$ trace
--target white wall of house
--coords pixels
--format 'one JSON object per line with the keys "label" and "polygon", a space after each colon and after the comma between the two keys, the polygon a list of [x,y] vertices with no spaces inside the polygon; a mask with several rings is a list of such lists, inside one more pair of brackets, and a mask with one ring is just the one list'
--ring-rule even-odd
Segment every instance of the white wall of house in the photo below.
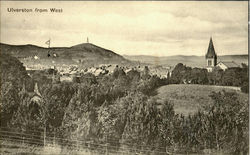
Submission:
{"label": "white wall of house", "polygon": [[213,68],[211,67],[207,67],[207,71],[210,72],[214,71],[213,70]]}
{"label": "white wall of house", "polygon": [[216,65],[219,67],[224,71],[228,68],[228,67],[221,62],[220,62]]}

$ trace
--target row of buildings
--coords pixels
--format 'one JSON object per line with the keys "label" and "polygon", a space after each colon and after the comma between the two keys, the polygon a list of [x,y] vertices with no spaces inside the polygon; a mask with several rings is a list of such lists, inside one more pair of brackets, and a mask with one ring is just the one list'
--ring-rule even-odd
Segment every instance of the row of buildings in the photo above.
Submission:
{"label": "row of buildings", "polygon": [[[113,73],[113,71],[119,66],[116,64],[102,64],[97,67],[80,68],[78,65],[63,65],[55,67],[53,65],[51,69],[57,70],[60,81],[72,81],[74,77],[80,77],[81,75],[90,73],[96,76],[103,75],[108,75]],[[241,66],[232,61],[223,61],[217,62],[217,55],[214,47],[212,38],[210,38],[210,40],[207,52],[205,56],[206,62],[206,68],[208,72],[212,72],[216,67],[225,71],[226,69],[231,68],[239,67]],[[167,78],[167,76],[171,76],[171,72],[173,69],[173,67],[153,66],[149,66],[150,74],[152,75],[156,75],[161,78]],[[46,69],[47,66],[42,65],[38,63],[38,64],[34,63],[34,64],[27,66],[26,67],[27,70],[42,70]],[[120,67],[124,70],[125,74],[131,70],[136,70],[140,72],[146,67],[144,66],[136,66],[130,67],[124,66],[126,67]],[[35,55],[34,59],[37,59]]]}

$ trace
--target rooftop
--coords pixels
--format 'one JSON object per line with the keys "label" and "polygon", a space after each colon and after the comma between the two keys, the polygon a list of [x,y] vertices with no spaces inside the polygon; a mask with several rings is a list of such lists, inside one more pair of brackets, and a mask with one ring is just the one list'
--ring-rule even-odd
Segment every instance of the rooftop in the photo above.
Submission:
{"label": "rooftop", "polygon": [[239,65],[232,61],[231,62],[229,61],[222,62],[224,61],[220,62],[218,62],[223,64],[229,68],[240,67]]}

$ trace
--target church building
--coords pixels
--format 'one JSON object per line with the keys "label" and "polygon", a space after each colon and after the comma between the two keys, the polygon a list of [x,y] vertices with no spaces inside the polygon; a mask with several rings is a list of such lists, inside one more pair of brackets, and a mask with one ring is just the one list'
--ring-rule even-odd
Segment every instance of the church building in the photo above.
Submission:
{"label": "church building", "polygon": [[207,52],[205,57],[206,59],[206,67],[208,71],[208,72],[212,72],[213,68],[216,67],[217,63],[217,57],[214,47],[213,42],[211,37],[210,40]]}
{"label": "church building", "polygon": [[239,65],[232,61],[219,61],[221,62],[217,63],[217,55],[215,51],[212,39],[211,37],[210,40],[207,52],[205,56],[206,62],[206,67],[209,73],[210,72],[211,72],[216,68],[222,69],[224,71],[229,68],[235,68],[240,67]]}

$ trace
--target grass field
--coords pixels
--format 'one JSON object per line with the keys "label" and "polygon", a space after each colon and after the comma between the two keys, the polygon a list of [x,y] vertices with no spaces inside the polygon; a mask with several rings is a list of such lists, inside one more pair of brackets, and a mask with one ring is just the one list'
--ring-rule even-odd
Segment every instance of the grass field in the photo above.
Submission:
{"label": "grass field", "polygon": [[155,96],[160,103],[161,103],[165,100],[167,100],[174,104],[174,109],[176,113],[185,115],[186,117],[188,114],[192,114],[200,109],[202,110],[203,107],[207,104],[213,103],[212,99],[208,96],[213,92],[211,91],[218,92],[223,90],[228,91],[235,92],[240,95],[239,96],[240,100],[243,100],[244,102],[248,102],[248,94],[245,94],[237,90],[233,87],[216,86],[208,85],[197,85],[187,84],[189,85],[183,84],[172,84],[174,85],[169,85],[163,86],[158,89],[157,90],[157,95]]}

